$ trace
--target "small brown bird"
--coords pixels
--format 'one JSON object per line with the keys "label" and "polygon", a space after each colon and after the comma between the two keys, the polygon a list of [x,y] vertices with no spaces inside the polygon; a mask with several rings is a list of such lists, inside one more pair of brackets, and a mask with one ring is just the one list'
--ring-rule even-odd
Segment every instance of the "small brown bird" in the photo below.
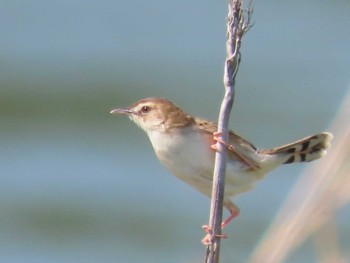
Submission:
{"label": "small brown bird", "polygon": [[[219,139],[216,133],[218,127],[215,123],[189,115],[169,100],[162,98],[145,98],[126,108],[113,109],[110,114],[125,114],[147,133],[159,161],[173,174],[205,195],[211,198],[215,153],[212,147]],[[320,158],[325,155],[333,136],[329,133],[325,132],[313,135],[289,144],[283,145],[276,148],[259,150],[251,143],[230,130],[229,139],[225,144],[229,149],[226,169],[224,205],[230,213],[229,217],[222,222],[222,228],[226,226],[231,220],[239,214],[239,209],[229,198],[233,196],[251,190],[257,180],[261,180],[267,173],[283,164],[302,162],[309,162]],[[202,242],[207,243],[209,238],[205,238]]]}

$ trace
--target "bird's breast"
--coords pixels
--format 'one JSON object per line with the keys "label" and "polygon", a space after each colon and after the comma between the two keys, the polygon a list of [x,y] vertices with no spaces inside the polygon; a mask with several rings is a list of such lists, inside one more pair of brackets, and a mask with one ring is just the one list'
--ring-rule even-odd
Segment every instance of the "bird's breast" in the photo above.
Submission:
{"label": "bird's breast", "polygon": [[[148,134],[156,154],[160,162],[174,175],[192,186],[207,196],[211,195],[213,171],[214,170],[215,152],[211,147],[213,140],[209,133],[209,135],[189,131],[181,133],[170,133],[154,132]],[[229,159],[226,166],[225,194],[232,196],[250,190],[256,181],[262,178],[263,173],[259,170],[255,171],[246,170],[246,165],[236,160]]]}
{"label": "bird's breast", "polygon": [[161,132],[155,132],[148,134],[156,154],[161,163],[172,173],[181,179],[185,180],[192,176],[198,179],[198,175],[206,177],[211,176],[214,164],[214,151],[210,148],[211,142],[206,137],[199,133],[197,133],[190,130],[182,132],[171,132],[167,133]]}

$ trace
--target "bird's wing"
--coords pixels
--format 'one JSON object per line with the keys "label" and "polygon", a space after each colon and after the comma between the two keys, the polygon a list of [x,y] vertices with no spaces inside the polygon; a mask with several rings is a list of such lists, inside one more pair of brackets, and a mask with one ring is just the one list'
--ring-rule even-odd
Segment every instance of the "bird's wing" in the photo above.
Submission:
{"label": "bird's wing", "polygon": [[[233,160],[238,160],[246,164],[248,168],[255,169],[259,168],[258,159],[253,157],[256,156],[257,148],[251,143],[231,130],[229,130],[229,138],[228,142],[224,142],[229,149],[228,154],[229,158]],[[216,142],[213,133],[217,131],[217,125],[211,122],[201,119],[196,118],[195,122],[196,122],[198,129],[213,136],[213,144],[217,143]]]}

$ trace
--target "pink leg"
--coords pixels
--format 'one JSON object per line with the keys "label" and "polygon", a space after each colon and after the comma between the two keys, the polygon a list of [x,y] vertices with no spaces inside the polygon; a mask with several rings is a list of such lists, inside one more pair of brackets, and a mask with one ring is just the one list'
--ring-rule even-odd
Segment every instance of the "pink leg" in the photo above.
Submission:
{"label": "pink leg", "polygon": [[[238,207],[233,203],[230,201],[226,201],[225,199],[224,204],[224,206],[229,210],[230,214],[230,216],[222,222],[221,226],[221,230],[222,229],[228,225],[234,218],[238,216],[240,211]],[[202,228],[207,234],[202,240],[202,242],[205,246],[206,245],[210,244],[212,237],[212,232],[211,228],[207,225],[203,225]],[[227,238],[227,234],[219,234],[221,235],[217,235],[217,237],[222,238]]]}
{"label": "pink leg", "polygon": [[[236,155],[236,156],[240,161],[244,163],[248,166],[253,169],[258,169],[260,168],[258,164],[252,160],[245,157],[240,153],[237,150],[236,151],[234,146],[224,141],[219,137],[222,134],[219,132],[214,132],[213,135],[213,139],[217,142],[219,142],[226,146],[229,151]],[[211,145],[211,148],[217,151],[217,149],[216,144],[212,144],[214,145]]]}
{"label": "pink leg", "polygon": [[226,201],[224,205],[230,212],[230,216],[222,222],[221,227],[222,228],[226,227],[231,221],[239,215],[240,211],[238,207],[233,203],[230,201]]}
{"label": "pink leg", "polygon": [[[202,228],[207,234],[206,235],[201,241],[203,245],[209,245],[211,242],[212,236],[212,232],[208,225],[203,225]],[[227,238],[227,235],[225,234],[219,234],[221,235],[216,235],[216,237],[223,238]]]}

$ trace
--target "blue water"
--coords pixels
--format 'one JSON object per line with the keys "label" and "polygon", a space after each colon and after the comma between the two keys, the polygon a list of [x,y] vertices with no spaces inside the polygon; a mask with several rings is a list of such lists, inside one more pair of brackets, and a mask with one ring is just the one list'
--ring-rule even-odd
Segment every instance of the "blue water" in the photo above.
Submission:
{"label": "blue water", "polygon": [[[0,58],[0,262],[203,262],[204,250],[199,241],[204,236],[200,226],[208,221],[209,201],[169,174],[156,160],[145,134],[126,119],[108,115],[109,110],[116,106],[125,106],[143,97],[152,96],[167,96],[192,114],[216,120],[223,92],[221,83],[224,54],[226,1],[177,1],[176,4],[164,1],[37,1],[3,1],[0,13]],[[255,24],[244,40],[242,52],[243,58],[237,84],[237,93],[230,126],[260,147],[273,147],[319,131],[326,130],[336,113],[349,85],[350,52],[349,12],[350,6],[348,2],[329,3],[325,1],[256,1],[254,17]],[[294,165],[276,170],[251,193],[237,199],[243,214],[226,230],[230,238],[223,243],[222,262],[245,262],[266,229],[305,165]],[[346,222],[349,213],[346,207],[338,216],[343,251],[349,251],[350,232]],[[315,262],[312,245],[308,243],[291,257],[288,262]]]}

